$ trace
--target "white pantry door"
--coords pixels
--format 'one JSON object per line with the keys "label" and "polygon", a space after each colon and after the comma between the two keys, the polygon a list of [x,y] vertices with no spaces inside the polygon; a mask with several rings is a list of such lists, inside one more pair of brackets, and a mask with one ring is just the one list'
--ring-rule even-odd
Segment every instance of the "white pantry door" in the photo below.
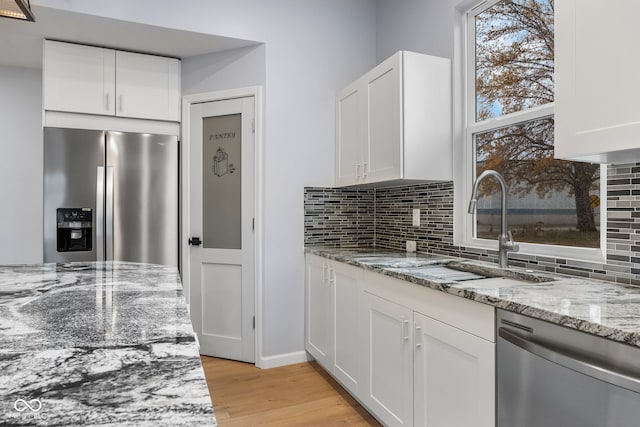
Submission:
{"label": "white pantry door", "polygon": [[199,340],[202,354],[248,362],[255,363],[254,294],[254,234],[253,229],[254,207],[254,97],[234,99],[195,104],[190,107],[190,160],[190,310],[193,324]]}

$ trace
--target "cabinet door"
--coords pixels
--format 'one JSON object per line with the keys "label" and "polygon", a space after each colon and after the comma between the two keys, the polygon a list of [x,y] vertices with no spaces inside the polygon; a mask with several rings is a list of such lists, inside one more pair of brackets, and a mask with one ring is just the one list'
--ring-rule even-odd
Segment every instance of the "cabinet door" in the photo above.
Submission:
{"label": "cabinet door", "polygon": [[366,88],[367,104],[366,108],[367,120],[367,130],[364,147],[364,174],[366,182],[372,182],[396,179],[402,178],[402,170],[401,157],[403,148],[402,141],[402,119],[403,115],[402,100],[402,52],[399,52],[366,74]]}
{"label": "cabinet door", "polygon": [[180,121],[180,61],[176,59],[126,52],[118,51],[116,55],[116,70],[117,76],[116,85],[117,103],[116,112],[117,116],[147,119]]}
{"label": "cabinet door", "polygon": [[358,325],[358,312],[360,288],[363,272],[361,268],[334,262],[332,266],[333,296],[333,328],[333,345],[334,353],[332,370],[335,377],[353,394],[357,394],[361,375],[362,360],[359,356],[358,336],[359,332]]}
{"label": "cabinet door", "polygon": [[451,326],[414,312],[415,340],[414,371],[415,378],[414,389],[414,413],[416,426],[479,427],[495,427],[495,344]]}
{"label": "cabinet door", "polygon": [[318,363],[330,372],[331,368],[331,332],[332,328],[331,301],[331,286],[327,279],[328,273],[328,268],[327,261],[319,257],[311,255],[307,255],[306,266],[306,329],[305,349],[318,361]]}
{"label": "cabinet door", "polygon": [[362,174],[362,140],[363,136],[362,105],[364,101],[362,91],[356,82],[344,89],[339,96],[337,108],[338,110],[336,168],[336,185],[340,186],[356,184],[360,181]]}
{"label": "cabinet door", "polygon": [[411,426],[413,422],[413,373],[412,336],[412,311],[406,308],[363,291],[362,324],[363,350],[361,354],[365,369],[360,396],[363,402],[386,426]]}
{"label": "cabinet door", "polygon": [[43,75],[43,106],[45,110],[50,110],[90,114],[111,115],[115,113],[115,50],[57,42],[46,40],[44,44]]}
{"label": "cabinet door", "polygon": [[640,70],[640,58],[637,47],[637,41],[640,37],[640,28],[637,24],[637,17],[640,12],[640,2],[614,0],[605,2],[593,1],[565,0],[556,2],[555,13],[555,156],[559,158],[591,161],[601,163],[628,163],[640,160],[638,137],[640,133],[640,86],[637,81]]}

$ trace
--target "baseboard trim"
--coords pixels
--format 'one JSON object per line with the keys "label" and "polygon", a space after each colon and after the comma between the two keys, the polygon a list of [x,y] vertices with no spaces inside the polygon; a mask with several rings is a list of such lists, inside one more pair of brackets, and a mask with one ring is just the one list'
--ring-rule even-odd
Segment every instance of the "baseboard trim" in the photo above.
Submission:
{"label": "baseboard trim", "polygon": [[262,357],[256,364],[257,368],[266,369],[298,363],[308,362],[315,359],[304,350],[303,351],[287,353],[278,355]]}

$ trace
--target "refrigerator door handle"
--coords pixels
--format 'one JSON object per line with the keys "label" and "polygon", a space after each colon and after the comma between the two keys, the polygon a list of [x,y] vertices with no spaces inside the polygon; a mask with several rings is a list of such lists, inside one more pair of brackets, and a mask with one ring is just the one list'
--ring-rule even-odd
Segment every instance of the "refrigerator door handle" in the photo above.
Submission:
{"label": "refrigerator door handle", "polygon": [[96,210],[95,215],[96,221],[95,225],[96,229],[96,261],[104,261],[104,201],[105,203],[104,195],[105,184],[104,181],[105,177],[104,172],[104,167],[101,166],[97,167],[96,192]]}
{"label": "refrigerator door handle", "polygon": [[106,207],[105,211],[106,219],[106,256],[105,260],[109,261],[113,261],[114,257],[114,172],[113,167],[109,166],[106,169]]}

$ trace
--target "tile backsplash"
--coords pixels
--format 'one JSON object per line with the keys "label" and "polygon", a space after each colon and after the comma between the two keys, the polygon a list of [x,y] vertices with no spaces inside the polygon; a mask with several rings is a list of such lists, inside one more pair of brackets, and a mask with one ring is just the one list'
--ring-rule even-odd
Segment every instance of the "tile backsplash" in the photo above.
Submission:
{"label": "tile backsplash", "polygon": [[374,192],[370,189],[340,188],[305,188],[304,199],[304,235],[305,245],[321,245],[333,247],[370,247],[375,245],[374,236]]}
{"label": "tile backsplash", "polygon": [[[453,182],[433,183],[384,188],[305,188],[304,201],[304,233],[305,245],[322,245],[334,247],[376,247],[384,249],[405,250],[405,240],[417,241],[418,252],[441,254],[483,260],[497,263],[497,251],[462,247],[453,245]],[[621,165],[609,165],[607,180],[607,263],[596,263],[569,259],[512,253],[508,256],[510,265],[597,279],[613,281],[624,284],[640,285],[640,163]],[[411,223],[412,208],[421,208],[421,227],[413,227]]]}

